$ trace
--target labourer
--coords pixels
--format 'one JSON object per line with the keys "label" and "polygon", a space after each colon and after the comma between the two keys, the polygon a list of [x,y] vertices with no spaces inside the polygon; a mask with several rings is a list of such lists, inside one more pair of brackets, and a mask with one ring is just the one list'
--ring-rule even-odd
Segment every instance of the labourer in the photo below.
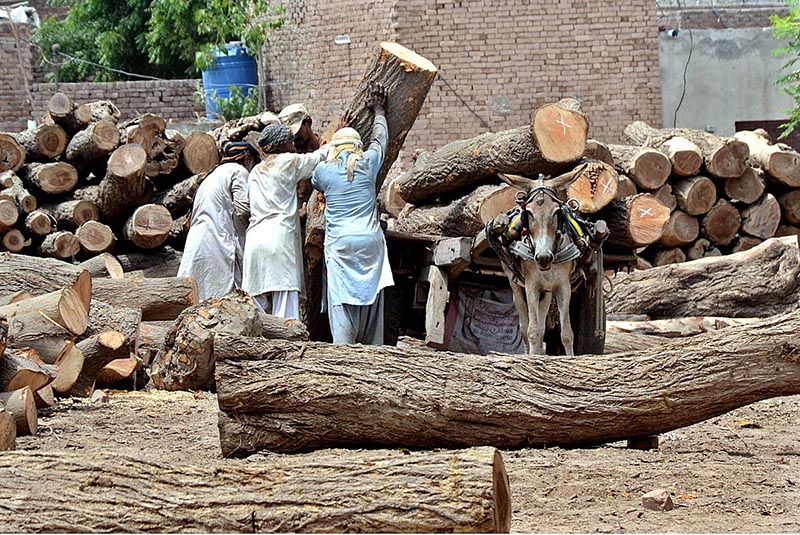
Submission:
{"label": "labourer", "polygon": [[249,213],[248,188],[248,173],[259,160],[258,152],[252,145],[242,142],[235,142],[225,145],[220,163],[202,181],[195,195],[188,234],[178,273],[179,277],[193,277],[197,283],[199,300],[227,295],[235,288],[240,288],[242,279],[242,261],[245,235]]}
{"label": "labourer", "polygon": [[243,289],[252,295],[264,312],[286,318],[299,318],[299,298],[303,288],[303,269],[302,240],[298,210],[297,186],[300,181],[309,179],[315,168],[327,156],[328,146],[307,154],[296,154],[292,134],[286,125],[276,123],[266,126],[257,141],[265,156],[264,160],[253,169],[249,176],[250,222],[247,231],[244,258]]}
{"label": "labourer", "polygon": [[337,130],[329,144],[332,148],[327,160],[318,166],[312,179],[312,185],[326,196],[325,214],[326,218],[324,250],[327,280],[326,303],[334,343],[346,344],[359,343],[377,345],[383,344],[383,288],[394,285],[385,240],[378,218],[376,195],[376,177],[382,165],[388,144],[388,130],[385,114],[387,91],[383,86],[375,84],[370,90],[369,106],[374,112],[372,141],[366,151],[357,130],[348,127]]}
{"label": "labourer", "polygon": [[287,106],[280,111],[278,116],[281,122],[288,126],[293,136],[295,147],[298,153],[310,153],[320,148],[325,142],[321,137],[312,131],[313,120],[304,104],[292,104]]}

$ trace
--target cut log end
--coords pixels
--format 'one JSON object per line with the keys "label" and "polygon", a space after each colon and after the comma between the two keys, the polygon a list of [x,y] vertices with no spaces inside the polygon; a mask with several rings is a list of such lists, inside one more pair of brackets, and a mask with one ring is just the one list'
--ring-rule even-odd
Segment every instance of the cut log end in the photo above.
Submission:
{"label": "cut log end", "polygon": [[669,221],[670,213],[669,209],[662,204],[654,197],[650,195],[637,195],[631,201],[629,205],[631,223],[629,232],[634,243],[640,246],[647,245],[656,241],[662,236],[665,225]]}
{"label": "cut log end", "polygon": [[108,163],[108,170],[110,174],[119,177],[126,177],[137,174],[140,170],[144,168],[147,162],[147,154],[143,147],[135,144],[123,145],[113,152],[109,158]]}
{"label": "cut log end", "polygon": [[72,232],[61,231],[46,236],[39,250],[42,255],[63,259],[69,258],[77,254],[80,250],[80,242]]}
{"label": "cut log end", "polygon": [[8,134],[0,133],[0,173],[8,170],[17,171],[24,164],[26,155],[25,149],[18,143],[14,137]]}
{"label": "cut log end", "polygon": [[146,249],[156,248],[163,244],[169,236],[173,221],[168,209],[162,206],[154,204],[140,206],[128,220],[123,230],[124,238],[139,247]]}
{"label": "cut log end", "polygon": [[750,153],[748,145],[741,141],[734,139],[728,139],[714,151],[706,165],[708,172],[714,176],[720,178],[733,178],[741,176],[745,171],[747,167],[747,159]]}
{"label": "cut log end", "polygon": [[30,242],[26,242],[24,235],[18,229],[10,229],[2,236],[2,245],[7,251],[14,252],[19,252]]}
{"label": "cut log end", "polygon": [[419,70],[428,71],[434,73],[438,72],[437,67],[430,61],[418,54],[395,42],[381,42],[380,47],[391,55],[402,61],[408,70]]}
{"label": "cut log end", "polygon": [[81,249],[90,254],[95,255],[110,251],[114,246],[116,242],[116,238],[111,228],[104,224],[97,221],[87,221],[78,228],[75,234],[80,244]]}
{"label": "cut log end", "polygon": [[532,124],[532,133],[543,158],[553,163],[566,163],[579,160],[585,152],[588,129],[588,121],[585,115],[576,109],[570,109],[561,102],[543,106],[535,112]]}

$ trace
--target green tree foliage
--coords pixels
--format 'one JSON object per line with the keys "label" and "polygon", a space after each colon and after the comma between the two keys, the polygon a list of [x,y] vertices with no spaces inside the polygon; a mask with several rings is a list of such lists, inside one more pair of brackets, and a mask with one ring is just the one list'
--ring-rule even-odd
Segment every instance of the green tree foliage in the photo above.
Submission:
{"label": "green tree foliage", "polygon": [[798,63],[800,59],[800,0],[786,0],[790,10],[789,14],[783,17],[774,14],[770,19],[775,37],[785,42],[784,46],[774,51],[776,54],[789,56],[789,60],[782,67],[783,74],[775,81],[781,90],[793,98],[795,106],[790,112],[789,121],[781,126],[782,132],[780,137],[784,138],[797,128],[800,124],[800,67]]}

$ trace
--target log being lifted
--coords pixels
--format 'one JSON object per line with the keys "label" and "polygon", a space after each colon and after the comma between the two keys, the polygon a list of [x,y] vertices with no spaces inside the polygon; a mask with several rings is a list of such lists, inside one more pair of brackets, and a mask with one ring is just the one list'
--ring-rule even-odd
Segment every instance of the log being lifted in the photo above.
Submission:
{"label": "log being lifted", "polygon": [[40,161],[50,161],[55,159],[62,155],[66,148],[68,139],[65,130],[57,125],[47,125],[45,124],[29,130],[24,131],[16,136],[17,141],[26,148],[26,159],[29,162]]}
{"label": "log being lifted", "polygon": [[[454,451],[412,452],[396,450],[332,451],[269,458],[247,463],[216,462],[171,464],[108,453],[20,451],[0,455],[0,501],[16,512],[4,518],[4,529],[10,532],[74,532],[76,525],[93,532],[126,530],[140,532],[300,532],[489,533],[509,531],[512,511],[508,479],[501,455],[496,449],[485,447]],[[71,507],[53,507],[53,503],[61,503],[69,496]],[[114,515],[103,502],[116,504]]]}
{"label": "log being lifted", "polygon": [[100,183],[97,193],[97,203],[103,218],[113,221],[129,216],[131,208],[147,203],[152,196],[153,186],[151,181],[144,176],[144,170],[147,163],[147,156],[145,150],[139,145],[122,145],[112,153],[108,160],[107,171],[106,175]]}
{"label": "log being lifted", "polygon": [[610,313],[627,314],[646,314],[654,319],[696,316],[758,317],[780,313],[797,306],[800,283],[800,252],[797,235],[769,240],[747,251],[725,256],[704,258],[690,262],[624,274],[620,272],[611,278],[611,289],[606,298],[607,309]]}
{"label": "log being lifted", "polygon": [[750,161],[780,183],[792,188],[800,187],[800,154],[789,146],[781,143],[773,145],[768,133],[761,128],[754,131],[739,131],[734,134],[734,138],[747,144],[750,152]]}
{"label": "log being lifted", "polygon": [[406,201],[413,203],[429,201],[443,194],[474,187],[496,172],[507,173],[536,178],[540,172],[545,175],[556,175],[573,167],[583,155],[587,138],[588,121],[575,99],[564,99],[559,102],[543,106],[534,113],[531,125],[495,133],[485,133],[471,139],[452,142],[430,153],[424,153],[419,156],[406,180],[398,183],[399,192]]}
{"label": "log being lifted", "polygon": [[641,121],[635,121],[624,128],[624,135],[634,144],[659,144],[677,136],[685,138],[699,147],[702,153],[706,171],[712,176],[719,178],[734,178],[742,175],[747,167],[747,161],[749,154],[749,149],[746,143],[732,138],[723,137],[699,130],[682,128],[660,129],[653,128]]}
{"label": "log being lifted", "polygon": [[17,171],[25,162],[26,156],[26,152],[24,147],[18,143],[14,136],[10,134],[0,132],[0,173],[7,171]]}
{"label": "log being lifted", "polygon": [[85,129],[78,132],[70,141],[67,147],[65,155],[66,161],[78,167],[90,167],[109,154],[120,144],[119,130],[112,121],[103,120],[92,124]]}
{"label": "log being lifted", "polygon": [[615,251],[630,250],[651,244],[659,240],[670,217],[670,210],[658,201],[654,196],[644,193],[621,199],[616,199],[598,213],[598,217],[607,222],[610,234],[604,245],[607,249]]}
{"label": "log being lifted", "polygon": [[617,169],[631,178],[641,189],[650,191],[658,189],[665,184],[671,172],[671,164],[668,158],[660,151],[646,147],[619,145],[607,145],[612,155]]}
{"label": "log being lifted", "polygon": [[215,342],[220,439],[224,453],[242,449],[288,452],[334,447],[388,446],[413,448],[462,447],[478,444],[505,448],[588,444],[661,433],[703,421],[762,399],[800,394],[800,316],[793,312],[740,327],[690,337],[653,349],[620,354],[561,357],[510,355],[469,355],[378,346],[332,346],[328,344],[275,341],[219,336]]}
{"label": "log being lifted", "polygon": [[163,206],[155,204],[146,204],[137,208],[126,222],[122,230],[122,236],[125,240],[142,249],[153,249],[162,245],[169,236],[173,221],[168,209]]}

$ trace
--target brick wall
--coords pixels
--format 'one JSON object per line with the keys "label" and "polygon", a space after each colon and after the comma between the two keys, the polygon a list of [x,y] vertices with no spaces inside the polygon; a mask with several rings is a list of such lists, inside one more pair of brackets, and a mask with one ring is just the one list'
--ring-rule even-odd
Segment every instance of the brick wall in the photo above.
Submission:
{"label": "brick wall", "polygon": [[0,131],[24,128],[31,109],[31,104],[28,90],[32,94],[34,90],[33,85],[32,65],[34,60],[31,47],[23,41],[29,38],[28,27],[24,25],[16,25],[20,41],[18,42],[12,30],[12,26],[8,21],[0,22]]}
{"label": "brick wall", "polygon": [[[361,15],[364,3],[351,0],[333,0],[323,8],[306,1],[290,3],[286,27],[274,35],[267,50],[273,81],[284,85],[273,85],[272,106],[275,110],[291,102],[304,101],[324,122],[333,118],[348,101],[374,45],[381,40],[394,40],[430,59],[441,71],[407,140],[406,149],[432,149],[453,140],[471,137],[487,130],[497,131],[526,124],[537,107],[569,95],[580,99],[590,119],[590,136],[611,142],[621,140],[624,125],[639,118],[659,127],[661,116],[656,7],[652,0],[617,0],[589,3],[567,0],[558,3],[521,0],[412,0],[383,2],[376,6],[368,4],[366,16]],[[352,43],[349,47],[332,44],[336,33],[350,33]]]}

